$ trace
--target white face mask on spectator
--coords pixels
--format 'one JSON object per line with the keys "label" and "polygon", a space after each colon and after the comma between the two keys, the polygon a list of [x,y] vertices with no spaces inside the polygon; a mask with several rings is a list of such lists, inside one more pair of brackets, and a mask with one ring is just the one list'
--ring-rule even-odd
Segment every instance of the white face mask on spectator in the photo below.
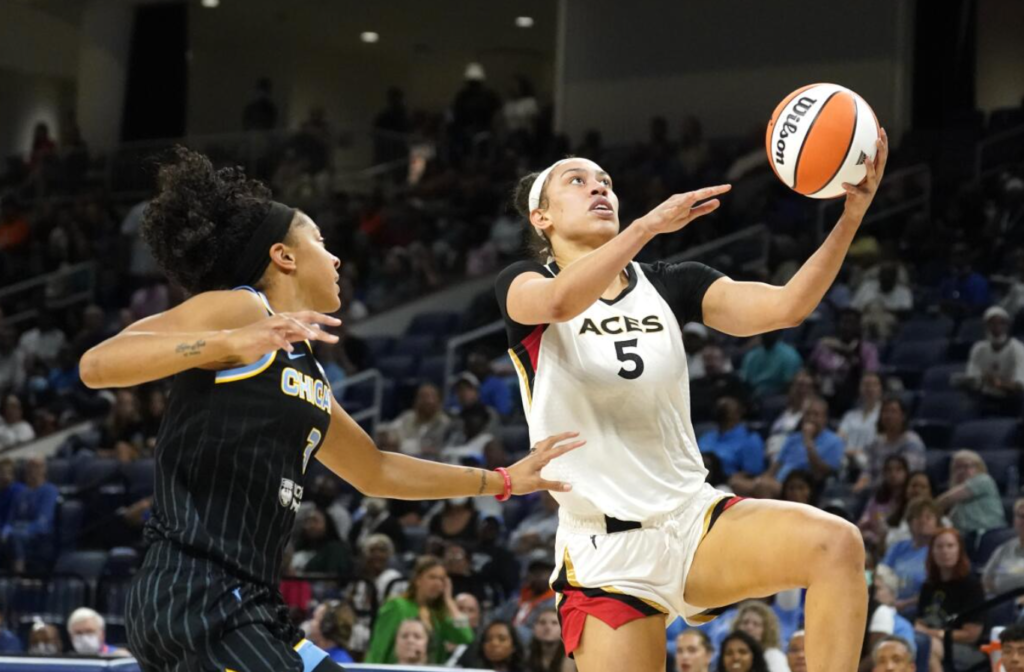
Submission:
{"label": "white face mask on spectator", "polygon": [[74,635],[72,638],[73,647],[77,653],[86,655],[99,653],[101,645],[99,635],[94,633],[83,634]]}
{"label": "white face mask on spectator", "polygon": [[28,653],[34,655],[51,656],[60,654],[57,644],[50,642],[41,642],[43,643],[38,643],[29,649]]}

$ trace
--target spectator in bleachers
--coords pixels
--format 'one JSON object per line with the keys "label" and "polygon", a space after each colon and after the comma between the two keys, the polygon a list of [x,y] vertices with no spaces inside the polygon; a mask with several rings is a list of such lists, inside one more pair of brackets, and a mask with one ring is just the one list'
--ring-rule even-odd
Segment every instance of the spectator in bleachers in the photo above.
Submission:
{"label": "spectator in bleachers", "polygon": [[353,523],[349,540],[354,547],[361,547],[370,536],[380,533],[388,537],[392,542],[395,549],[401,550],[405,548],[406,543],[405,534],[401,523],[396,516],[391,515],[391,507],[396,505],[394,500],[388,500],[379,498],[365,497],[353,516]]}
{"label": "spectator in bleachers", "polygon": [[140,456],[152,456],[155,448],[155,440],[158,434],[167,407],[167,396],[163,387],[155,384],[144,393],[144,404],[141,410],[142,420],[141,430],[143,439]]}
{"label": "spectator in bleachers", "polygon": [[376,115],[373,122],[374,138],[374,164],[381,164],[405,158],[408,152],[407,141],[403,136],[407,135],[412,129],[412,123],[404,99],[404,91],[400,88],[392,86],[386,91],[386,107]]}
{"label": "spectator in bleachers", "polygon": [[455,601],[460,610],[466,617],[471,628],[477,633],[481,625],[481,618],[482,614],[481,605],[476,596],[470,593],[460,593],[455,596]]}
{"label": "spectator in bleachers", "polygon": [[438,457],[452,420],[443,410],[440,390],[432,383],[423,383],[417,390],[413,406],[399,415],[391,424],[400,444],[400,451],[406,454],[425,457]]}
{"label": "spectator in bleachers", "polygon": [[1013,527],[1017,533],[1017,537],[1010,539],[999,546],[989,559],[982,573],[983,586],[987,595],[992,596],[1006,592],[1024,586],[1024,498],[1018,498],[1015,502],[1013,508]]}
{"label": "spectator in bleachers", "polygon": [[819,491],[817,485],[808,471],[801,469],[797,469],[790,472],[783,482],[779,496],[780,500],[813,506],[817,506]]}
{"label": "spectator in bleachers", "polygon": [[307,636],[311,642],[328,654],[331,660],[338,663],[350,663],[354,661],[346,647],[351,637],[356,618],[356,614],[351,604],[344,600],[330,600],[317,606],[310,621]]}
{"label": "spectator in bleachers", "polygon": [[483,66],[474,62],[467,65],[463,87],[458,91],[451,105],[452,125],[452,134],[457,150],[460,154],[465,153],[473,143],[478,142],[491,134],[494,119],[502,105],[501,98],[485,84],[486,76]]}
{"label": "spectator in bleachers", "polygon": [[913,294],[905,278],[901,275],[899,266],[894,262],[885,262],[878,267],[877,274],[869,275],[863,279],[851,302],[851,307],[862,312],[865,332],[869,335],[882,341],[887,341],[894,331],[900,318],[913,310]]}
{"label": "spectator in bleachers", "polygon": [[773,610],[765,603],[759,600],[748,600],[740,605],[733,625],[734,630],[744,632],[756,640],[761,647],[769,672],[790,672],[785,654],[781,651],[780,628],[778,618]]}
{"label": "spectator in bleachers", "polygon": [[244,107],[242,117],[242,128],[246,131],[266,131],[274,129],[277,123],[278,113],[277,108],[271,97],[272,93],[272,84],[270,79],[262,76],[256,83],[252,99]]}
{"label": "spectator in bleachers", "polygon": [[440,455],[441,460],[453,464],[484,465],[484,452],[489,445],[496,440],[492,430],[493,411],[479,402],[472,405],[463,407],[459,415],[458,427],[451,433]]}
{"label": "spectator in bleachers", "polygon": [[74,650],[77,654],[84,655],[118,656],[123,657],[132,655],[125,649],[108,645],[105,640],[105,622],[102,616],[93,609],[86,607],[81,607],[72,612],[69,616],[67,622],[67,630]]}
{"label": "spectator in bleachers", "polygon": [[23,650],[22,644],[17,635],[8,629],[5,622],[3,609],[0,609],[0,654],[11,653],[21,653]]}
{"label": "spectator in bleachers", "polygon": [[29,634],[26,650],[28,654],[38,656],[60,656],[63,652],[63,645],[59,631],[55,626],[36,620],[33,624]]}
{"label": "spectator in bleachers", "polygon": [[837,328],[837,335],[822,337],[816,345],[809,362],[816,373],[822,394],[833,401],[833,406],[838,410],[848,409],[856,397],[860,379],[864,373],[877,371],[879,367],[879,358],[876,346],[863,338],[860,312],[850,307],[840,312]]}
{"label": "spectator in bleachers", "polygon": [[895,606],[898,612],[905,617],[912,618],[916,612],[919,595],[927,574],[927,560],[931,542],[938,529],[940,512],[933,500],[920,498],[910,502],[907,509],[907,517],[911,538],[896,543],[889,547],[881,564],[891,569],[899,580]]}
{"label": "spectator in bleachers", "polygon": [[135,389],[122,389],[115,391],[115,402],[100,427],[100,435],[97,453],[102,456],[113,457],[124,463],[131,462],[139,456],[143,438],[143,421],[138,396]]}
{"label": "spectator in bleachers", "polygon": [[874,572],[872,581],[873,595],[872,603],[875,607],[868,614],[868,634],[866,643],[869,650],[873,649],[877,642],[886,637],[895,636],[902,637],[911,643],[911,651],[916,652],[913,624],[898,613],[895,607],[899,585],[899,579],[891,569],[884,565],[879,565]]}
{"label": "spectator in bleachers", "polygon": [[[942,640],[944,627],[948,618],[980,604],[985,598],[980,579],[972,574],[970,565],[960,533],[956,529],[946,528],[937,531],[930,545],[927,566],[927,581],[922,585],[915,624],[916,630],[932,638],[931,655],[931,669],[942,671],[943,651]],[[986,657],[977,650],[977,644],[982,632],[984,614],[976,614],[960,628],[953,631],[955,668],[962,669],[975,665]]]}
{"label": "spectator in bleachers", "polygon": [[514,552],[522,556],[528,554],[536,549],[550,549],[554,547],[554,541],[558,525],[558,502],[549,492],[543,491],[537,494],[537,499],[532,512],[520,521],[510,538],[509,545]]}
{"label": "spectator in bleachers", "polygon": [[974,344],[970,352],[964,383],[970,389],[978,394],[986,410],[995,414],[1011,416],[1019,415],[1024,394],[1024,343],[1010,335],[1010,319],[1006,310],[999,306],[991,306],[984,314],[986,338]]}
{"label": "spectator in bleachers", "polygon": [[972,268],[972,252],[966,243],[960,242],[953,246],[950,253],[950,267],[944,276],[939,280],[938,293],[944,311],[955,318],[976,314],[991,303],[989,280]]}
{"label": "spectator in bleachers", "polygon": [[525,672],[525,652],[521,638],[513,625],[504,620],[495,620],[488,624],[480,638],[479,653],[482,668],[502,672]]}
{"label": "spectator in bleachers", "polygon": [[[885,539],[884,548],[890,548],[899,541],[908,540],[912,537],[907,517],[909,503],[917,499],[934,500],[935,489],[928,474],[924,471],[912,471],[908,477],[901,503],[896,509],[888,521],[888,531]],[[942,516],[939,520],[939,527],[952,527],[952,523],[947,516]]]}
{"label": "spectator in bleachers", "polygon": [[675,639],[675,672],[710,672],[710,666],[715,653],[714,647],[708,635],[701,630],[694,628],[688,628],[680,633]]}
{"label": "spectator in bleachers", "polygon": [[322,473],[315,476],[310,484],[305,488],[303,504],[300,508],[300,516],[311,507],[317,507],[324,512],[334,525],[341,539],[349,540],[353,524],[351,515],[347,507],[348,497],[341,494],[342,481],[333,474],[327,473]]}
{"label": "spectator in bleachers", "polygon": [[701,354],[704,367],[704,376],[695,380],[691,379],[691,396],[692,418],[694,422],[712,421],[717,400],[728,395],[737,399],[746,407],[750,407],[750,388],[732,369],[731,362],[719,346],[710,345],[704,347]]}
{"label": "spectator in bleachers", "polygon": [[1001,655],[1001,663],[1005,672],[1024,672],[1024,624],[1014,624],[1002,631],[999,636]]}
{"label": "spectator in bleachers", "polygon": [[425,665],[429,663],[427,655],[430,637],[427,628],[421,620],[413,618],[404,620],[400,625],[396,634],[395,649],[396,665]]}
{"label": "spectator in bleachers", "polygon": [[331,518],[318,508],[312,508],[305,513],[299,525],[291,567],[293,571],[308,574],[325,574],[336,576],[349,577],[352,572],[352,554],[348,545],[339,535]]}
{"label": "spectator in bleachers", "polygon": [[496,410],[501,416],[509,416],[512,411],[512,399],[509,387],[504,381],[494,373],[491,360],[483,350],[476,350],[467,357],[467,369],[479,380],[479,396],[481,403]]}
{"label": "spectator in bleachers", "polygon": [[55,314],[48,310],[42,310],[39,314],[36,325],[22,333],[18,342],[18,347],[27,362],[40,362],[48,368],[54,365],[62,347],[67,343],[66,333],[58,327]]}
{"label": "spectator in bleachers", "polygon": [[35,431],[31,424],[25,420],[24,409],[21,399],[15,394],[8,394],[3,399],[2,408],[0,408],[0,449],[16,446],[34,440],[36,436]]}
{"label": "spectator in bleachers", "polygon": [[0,459],[0,528],[7,524],[13,514],[15,502],[18,496],[27,486],[16,480],[14,460],[5,457]]}
{"label": "spectator in bleachers", "polygon": [[484,583],[474,569],[471,563],[469,554],[464,546],[458,543],[448,543],[443,554],[444,567],[452,584],[452,594],[459,595],[464,593],[476,596],[478,600],[482,600],[486,593]]}
{"label": "spectator in bleachers", "polygon": [[474,566],[479,567],[479,574],[490,585],[498,586],[506,597],[512,594],[520,584],[520,567],[517,557],[505,546],[501,517],[492,513],[485,513],[481,516],[477,529],[476,545],[473,552]]}
{"label": "spectator in bleachers", "polygon": [[988,473],[987,465],[977,452],[967,450],[960,450],[953,454],[950,465],[950,488],[936,499],[936,503],[943,512],[948,511],[954,527],[963,534],[974,531],[981,531],[1006,527],[1005,514],[997,484]]}
{"label": "spectator in bleachers", "polygon": [[895,636],[889,636],[879,641],[872,650],[871,659],[873,664],[872,672],[915,672],[914,650],[911,645],[911,640]]}
{"label": "spectator in bleachers", "polygon": [[20,391],[26,380],[28,373],[24,354],[17,347],[17,333],[13,326],[0,323],[0,394],[5,394],[12,391]]}
{"label": "spectator in bleachers", "polygon": [[702,350],[709,344],[709,331],[704,325],[696,322],[689,322],[683,326],[682,333],[684,346],[687,356],[688,376],[691,381],[704,377],[705,373]]}
{"label": "spectator in bleachers", "polygon": [[890,455],[885,461],[882,481],[867,503],[857,524],[866,542],[877,546],[885,541],[889,528],[889,521],[897,511],[903,509],[903,499],[910,473],[906,459],[899,455]]}
{"label": "spectator in bleachers", "polygon": [[859,387],[859,396],[857,406],[849,410],[842,416],[837,433],[844,441],[846,448],[847,469],[854,473],[861,471],[867,464],[865,449],[874,442],[877,436],[883,389],[882,379],[877,373],[867,372],[862,375]]}
{"label": "spectator in bleachers", "polygon": [[27,559],[34,563],[45,561],[54,552],[55,514],[59,493],[57,487],[46,480],[46,463],[44,458],[36,456],[26,460],[24,477],[26,488],[20,492],[14,501],[12,514],[9,521],[0,532],[0,548],[9,561],[13,572],[20,574],[25,572]]}
{"label": "spectator in bleachers", "polygon": [[856,493],[872,487],[879,487],[885,462],[890,456],[896,455],[903,457],[911,471],[921,471],[925,465],[925,447],[919,435],[908,427],[907,409],[901,398],[895,396],[884,399],[879,412],[876,439],[864,449],[866,465],[854,487]]}
{"label": "spectator in bleachers", "polygon": [[761,397],[775,395],[785,392],[793,378],[802,367],[803,361],[797,350],[780,338],[780,331],[766,333],[761,335],[759,344],[744,355],[740,374],[742,378],[752,389],[754,394]]}
{"label": "spectator in bleachers", "polygon": [[790,435],[782,446],[778,455],[766,473],[753,480],[734,476],[733,483],[736,494],[754,494],[761,497],[777,497],[782,489],[781,483],[793,470],[800,469],[808,470],[817,483],[823,482],[828,476],[837,472],[841,467],[844,450],[843,441],[827,427],[828,413],[828,403],[818,396],[808,402],[803,416],[801,430]]}
{"label": "spectator in bleachers", "polygon": [[449,498],[438,505],[427,517],[424,523],[431,535],[435,535],[444,541],[466,543],[472,543],[477,534],[477,527],[479,519],[479,512],[472,498],[467,497]]}
{"label": "spectator in bleachers", "polygon": [[540,614],[546,609],[554,608],[556,596],[549,583],[554,566],[553,553],[551,549],[537,549],[529,554],[526,564],[526,576],[519,594],[511,598],[494,613],[496,617],[507,621],[520,630],[520,634],[523,639],[528,639],[532,628]]}
{"label": "spectator in bleachers", "polygon": [[365,538],[360,546],[359,566],[357,572],[359,577],[372,583],[376,591],[378,603],[382,604],[392,597],[396,596],[396,588],[400,586],[404,587],[406,582],[402,573],[390,565],[395,554],[395,546],[389,537],[383,534],[374,534]]}
{"label": "spectator in bleachers", "polygon": [[561,641],[561,628],[556,609],[547,609],[540,613],[534,625],[526,656],[523,672],[575,672],[576,668],[575,663],[565,655],[564,647]]}
{"label": "spectator in bleachers", "polygon": [[791,672],[808,672],[807,669],[805,651],[805,632],[802,630],[797,630],[791,635],[787,649],[787,659]]}
{"label": "spectator in bleachers", "polygon": [[755,639],[743,631],[734,631],[724,638],[720,646],[720,654],[717,667],[717,672],[769,672],[761,647]]}
{"label": "spectator in bleachers", "polygon": [[806,407],[807,401],[815,395],[815,385],[813,377],[805,370],[800,370],[794,377],[789,386],[786,405],[780,414],[772,423],[766,443],[766,457],[774,460],[788,436],[799,428]]}
{"label": "spectator in bleachers", "polygon": [[448,658],[444,643],[467,644],[472,642],[474,634],[466,617],[458,609],[451,592],[451,585],[440,559],[432,556],[421,556],[416,563],[408,590],[403,597],[391,598],[378,612],[365,662],[392,664],[397,661],[394,649],[395,636],[402,621],[409,619],[418,619],[422,621],[430,634],[428,653],[429,664],[441,664]]}
{"label": "spectator in bleachers", "polygon": [[730,479],[735,475],[748,479],[758,476],[765,470],[764,443],[759,434],[751,430],[743,420],[745,410],[740,401],[732,397],[724,396],[719,399],[715,406],[715,415],[716,429],[711,430],[698,437],[699,450],[703,453],[713,453],[718,457],[725,477]]}
{"label": "spectator in bleachers", "polygon": [[14,256],[22,253],[22,249],[29,241],[31,234],[31,230],[28,220],[19,203],[11,196],[3,196],[0,200],[0,254]]}
{"label": "spectator in bleachers", "polygon": [[447,440],[451,440],[451,436],[463,430],[463,424],[458,415],[461,411],[469,407],[480,405],[486,409],[488,414],[487,428],[491,431],[496,430],[500,423],[500,417],[495,409],[482,403],[480,395],[480,380],[468,370],[459,375],[454,384],[452,390],[454,399],[450,398],[448,402],[450,412],[454,414],[456,418],[449,427],[449,436]]}

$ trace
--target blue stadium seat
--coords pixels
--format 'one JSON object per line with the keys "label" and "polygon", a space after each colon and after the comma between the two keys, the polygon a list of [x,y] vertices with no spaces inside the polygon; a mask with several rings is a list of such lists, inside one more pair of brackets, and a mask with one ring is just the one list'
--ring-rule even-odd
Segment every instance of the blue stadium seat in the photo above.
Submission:
{"label": "blue stadium seat", "polygon": [[983,317],[969,317],[962,321],[956,332],[955,341],[973,343],[985,338],[986,332]]}
{"label": "blue stadium seat", "polygon": [[385,377],[396,382],[400,382],[415,375],[415,369],[417,360],[415,357],[407,355],[392,355],[380,359],[377,363],[377,367]]}
{"label": "blue stadium seat", "polygon": [[949,480],[949,463],[953,452],[945,450],[928,450],[925,454],[926,461],[925,470],[931,480],[940,491],[945,489],[945,485]]}
{"label": "blue stadium seat", "polygon": [[132,575],[138,567],[141,559],[138,552],[134,548],[128,547],[115,547],[111,549],[103,571],[104,576],[113,577],[124,577]]}
{"label": "blue stadium seat", "polygon": [[896,343],[890,351],[887,364],[897,370],[919,372],[933,365],[944,363],[949,347],[949,341],[945,339]]}
{"label": "blue stadium seat", "polygon": [[58,503],[56,518],[58,552],[70,551],[75,548],[84,513],[84,506],[80,500],[68,499]]}
{"label": "blue stadium seat", "polygon": [[788,402],[788,396],[784,394],[780,394],[764,398],[761,403],[760,412],[760,419],[770,424],[783,412]]}
{"label": "blue stadium seat", "polygon": [[949,445],[954,448],[968,448],[974,450],[998,448],[1010,448],[1016,446],[1019,427],[1018,419],[1010,418],[989,418],[961,423],[955,428]]}
{"label": "blue stadium seat", "polygon": [[520,454],[528,452],[531,446],[528,425],[514,425],[502,426],[499,431],[499,437],[508,453],[513,454]]}
{"label": "blue stadium seat", "polygon": [[973,399],[965,393],[956,391],[921,393],[914,418],[918,420],[939,421],[950,423],[956,423],[975,419],[978,415],[978,410]]}
{"label": "blue stadium seat", "polygon": [[460,317],[458,313],[446,312],[428,312],[416,315],[412,320],[406,330],[406,335],[430,335],[436,337],[446,337],[457,331]]}
{"label": "blue stadium seat", "polygon": [[934,392],[948,391],[952,390],[951,379],[954,374],[962,374],[965,370],[965,365],[962,363],[952,363],[932,366],[925,370],[921,380],[921,389],[925,391]]}
{"label": "blue stadium seat", "polygon": [[107,551],[71,551],[62,554],[58,559],[54,569],[54,573],[75,575],[94,583],[101,577],[109,555]]}
{"label": "blue stadium seat", "polygon": [[447,355],[434,355],[421,360],[417,374],[417,378],[422,382],[430,382],[443,390],[444,384],[445,370]]}
{"label": "blue stadium seat", "polygon": [[950,318],[944,317],[918,318],[909,320],[902,324],[895,338],[895,343],[912,343],[947,339],[953,334],[954,324]]}
{"label": "blue stadium seat", "polygon": [[76,470],[74,476],[74,484],[80,490],[95,488],[114,482],[118,479],[121,464],[114,458],[96,458],[88,460],[83,460],[76,463]]}
{"label": "blue stadium seat", "polygon": [[822,337],[833,336],[836,334],[836,327],[835,323],[829,320],[823,319],[814,322],[805,327],[803,336],[805,345],[812,349]]}
{"label": "blue stadium seat", "polygon": [[972,566],[979,568],[983,568],[998,547],[1007,541],[1016,537],[1018,533],[1011,527],[1007,528],[988,530],[983,533],[973,549],[969,547],[968,553]]}
{"label": "blue stadium seat", "polygon": [[432,335],[408,335],[399,340],[395,345],[392,356],[410,356],[419,359],[435,352],[437,343],[436,338]]}
{"label": "blue stadium seat", "polygon": [[47,461],[47,480],[59,487],[71,484],[72,469],[69,460],[62,458],[52,458]]}
{"label": "blue stadium seat", "polygon": [[375,362],[381,358],[390,355],[393,349],[396,339],[389,336],[377,336],[364,339],[372,359]]}
{"label": "blue stadium seat", "polygon": [[987,466],[989,473],[995,481],[1001,492],[1005,492],[1011,467],[1016,469],[1019,475],[1021,452],[1015,449],[993,449],[991,450],[981,450],[977,451]]}
{"label": "blue stadium seat", "polygon": [[133,501],[152,495],[155,487],[155,460],[151,458],[143,458],[125,465],[123,469],[128,482],[127,486],[130,494],[129,498]]}

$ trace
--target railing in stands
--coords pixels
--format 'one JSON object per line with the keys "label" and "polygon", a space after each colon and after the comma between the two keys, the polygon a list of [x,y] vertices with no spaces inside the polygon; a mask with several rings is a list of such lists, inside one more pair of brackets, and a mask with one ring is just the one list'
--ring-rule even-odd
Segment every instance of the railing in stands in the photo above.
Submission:
{"label": "railing in stands", "polygon": [[374,431],[380,422],[383,404],[383,397],[384,377],[378,369],[370,369],[346,378],[338,385],[333,390],[336,397],[342,400],[344,390],[368,382],[373,383],[373,401],[370,406],[359,410],[350,415],[357,423],[368,419],[371,420],[371,426]]}
{"label": "railing in stands", "polygon": [[[665,259],[665,261],[674,263],[693,259],[710,254],[738,243],[743,243],[759,237],[757,254],[740,264],[743,270],[753,270],[765,264],[770,250],[770,237],[768,227],[763,224],[757,224],[728,235],[694,247]],[[504,322],[499,320],[447,340],[444,385],[444,398],[448,398],[455,373],[458,351],[467,345],[504,330]]]}
{"label": "railing in stands", "polygon": [[1024,161],[1024,125],[997,133],[978,142],[975,151],[975,179],[979,181],[1011,163]]}
{"label": "railing in stands", "polygon": [[949,617],[943,627],[943,650],[944,654],[943,667],[944,672],[987,672],[992,669],[990,661],[986,659],[965,670],[958,670],[954,664],[954,644],[953,635],[954,631],[960,628],[972,617],[989,613],[992,609],[1024,595],[1024,587],[1020,587],[996,596],[962,612]]}
{"label": "railing in stands", "polygon": [[[873,208],[864,219],[863,225],[875,223],[911,212],[920,211],[929,217],[931,210],[931,201],[933,182],[931,167],[926,162],[891,172],[885,175],[876,198]],[[818,240],[824,240],[833,223],[838,219],[844,205],[844,198],[821,201],[818,206],[816,226]],[[914,189],[918,189],[920,193],[913,193]]]}
{"label": "railing in stands", "polygon": [[[14,284],[0,290],[0,306],[10,313],[3,318],[6,324],[17,325],[32,320],[38,315],[40,308],[57,309],[92,301],[95,293],[96,275],[96,261],[86,261],[66,267],[48,274],[37,276]],[[42,296],[37,295],[41,290]]]}

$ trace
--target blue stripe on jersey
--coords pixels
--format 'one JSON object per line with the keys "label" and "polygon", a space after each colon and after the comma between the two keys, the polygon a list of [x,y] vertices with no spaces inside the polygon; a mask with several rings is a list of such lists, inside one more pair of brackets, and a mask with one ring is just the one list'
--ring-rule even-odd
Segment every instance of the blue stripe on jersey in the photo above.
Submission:
{"label": "blue stripe on jersey", "polygon": [[277,351],[274,351],[265,355],[254,363],[241,367],[218,371],[216,375],[216,383],[223,383],[232,382],[255,376],[262,372],[272,364],[276,357]]}
{"label": "blue stripe on jersey", "polygon": [[304,665],[303,672],[312,672],[324,659],[328,657],[328,654],[308,640],[303,639],[295,647],[303,662]]}

